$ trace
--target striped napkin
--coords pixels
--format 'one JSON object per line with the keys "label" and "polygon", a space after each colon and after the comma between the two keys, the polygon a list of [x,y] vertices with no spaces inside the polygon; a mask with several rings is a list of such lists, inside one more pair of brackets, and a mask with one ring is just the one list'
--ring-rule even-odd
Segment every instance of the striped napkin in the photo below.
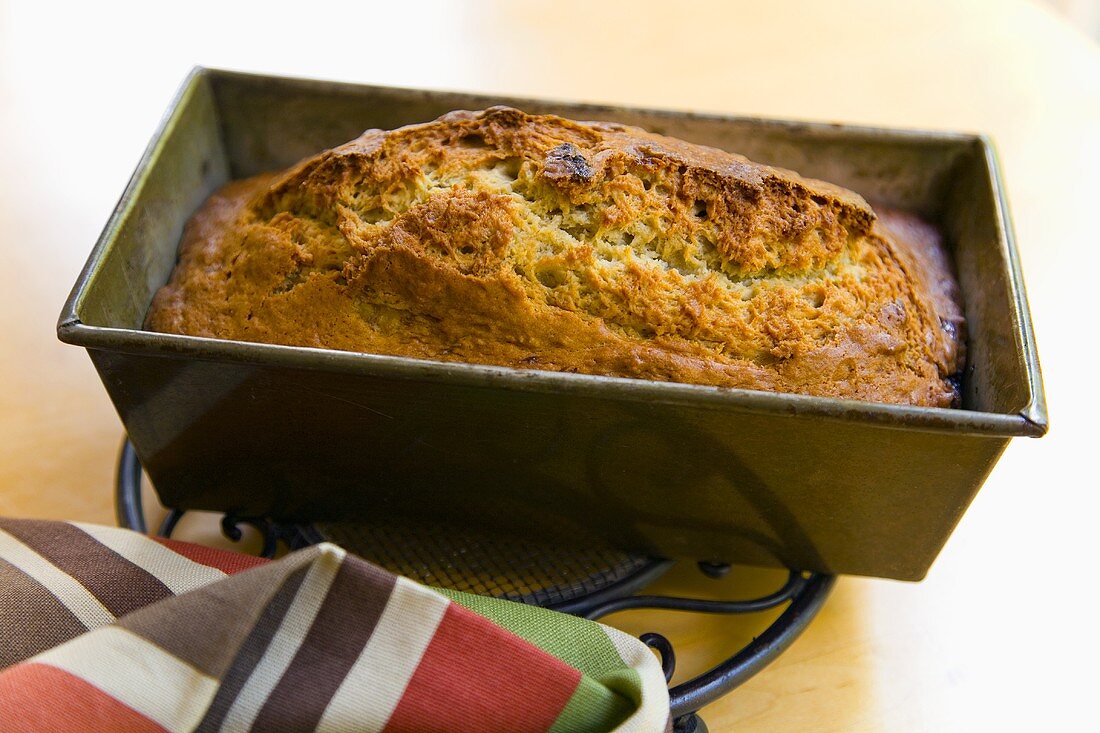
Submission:
{"label": "striped napkin", "polygon": [[0,731],[117,731],[137,733],[199,731],[390,731],[427,732],[664,731],[670,729],[667,690],[657,659],[639,640],[597,623],[507,601],[433,590],[389,573],[330,544],[317,545],[271,561],[107,527],[75,523],[0,519]]}

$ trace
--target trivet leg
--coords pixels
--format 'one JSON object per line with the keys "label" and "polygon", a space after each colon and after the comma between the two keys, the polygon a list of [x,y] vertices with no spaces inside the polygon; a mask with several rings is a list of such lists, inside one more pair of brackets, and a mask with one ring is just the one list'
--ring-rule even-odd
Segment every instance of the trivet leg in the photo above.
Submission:
{"label": "trivet leg", "polygon": [[674,733],[708,733],[708,729],[706,725],[697,713],[690,713],[674,720],[673,729]]}

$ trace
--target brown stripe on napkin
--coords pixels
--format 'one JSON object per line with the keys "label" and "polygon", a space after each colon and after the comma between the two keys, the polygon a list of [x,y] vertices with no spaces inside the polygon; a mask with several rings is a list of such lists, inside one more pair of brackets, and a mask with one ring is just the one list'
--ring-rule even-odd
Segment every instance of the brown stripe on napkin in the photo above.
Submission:
{"label": "brown stripe on napkin", "polygon": [[[289,575],[270,599],[248,636],[238,649],[235,657],[222,679],[219,689],[199,725],[194,729],[194,733],[217,733],[234,702],[262,658],[291,605],[308,570],[308,565],[298,568]],[[258,569],[252,569],[248,574],[256,573]]]}
{"label": "brown stripe on napkin", "polygon": [[84,624],[47,589],[22,571],[0,558],[0,670],[64,642],[86,631]]}
{"label": "brown stripe on napkin", "polygon": [[291,663],[259,713],[253,726],[253,730],[278,730],[290,722],[294,730],[313,730],[320,721],[330,701],[359,657],[388,603],[397,577],[349,556],[343,562],[309,632]]}
{"label": "brown stripe on napkin", "polygon": [[66,523],[36,520],[0,519],[0,527],[79,583],[117,618],[156,601],[172,596],[171,591],[157,578],[99,542],[75,526]]}

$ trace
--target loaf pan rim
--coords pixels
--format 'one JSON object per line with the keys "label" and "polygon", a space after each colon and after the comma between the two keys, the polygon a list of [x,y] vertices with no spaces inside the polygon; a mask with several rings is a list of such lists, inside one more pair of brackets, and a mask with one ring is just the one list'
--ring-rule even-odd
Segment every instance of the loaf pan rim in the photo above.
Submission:
{"label": "loaf pan rim", "polygon": [[318,348],[241,341],[88,325],[74,317],[58,325],[58,338],[66,343],[87,348],[159,357],[190,357],[205,361],[226,362],[278,368],[320,370],[351,375],[430,381],[460,386],[578,394],[589,397],[665,403],[684,403],[729,411],[776,414],[866,423],[888,428],[1002,437],[1041,437],[1047,430],[1045,415],[1033,402],[1019,412],[995,413],[949,408],[912,406],[756,390],[454,362]]}
{"label": "loaf pan rim", "polygon": [[[718,122],[735,122],[789,130],[806,130],[820,134],[860,135],[919,143],[936,144],[948,142],[959,144],[980,144],[989,139],[988,134],[975,131],[912,127],[890,127],[815,119],[792,119],[725,113],[715,110],[699,111],[669,107],[664,108],[573,99],[552,96],[534,97],[503,91],[474,91],[459,89],[376,84],[334,80],[317,77],[260,73],[216,67],[194,66],[181,87],[179,97],[191,85],[202,79],[232,78],[256,81],[275,80],[282,84],[295,84],[321,90],[374,90],[408,94],[449,95],[484,99],[488,103],[495,98],[538,105],[563,105],[585,110],[607,110],[625,109],[631,112],[660,117]],[[173,111],[178,100],[174,98],[169,112]]]}

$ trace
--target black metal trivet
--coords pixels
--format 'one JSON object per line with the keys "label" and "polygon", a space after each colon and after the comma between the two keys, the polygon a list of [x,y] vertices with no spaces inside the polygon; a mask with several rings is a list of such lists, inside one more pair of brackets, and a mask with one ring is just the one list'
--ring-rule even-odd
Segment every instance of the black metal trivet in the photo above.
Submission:
{"label": "black metal trivet", "polygon": [[[765,611],[787,603],[786,609],[758,636],[726,660],[707,671],[670,689],[670,707],[676,733],[706,733],[707,729],[697,711],[734,689],[768,665],[798,637],[822,606],[836,578],[830,575],[791,571],[782,587],[770,594],[750,600],[726,601],[636,594],[671,568],[673,561],[630,554],[609,548],[565,549],[512,539],[464,533],[449,527],[443,533],[426,525],[392,520],[364,523],[286,524],[263,518],[223,515],[221,530],[233,542],[242,538],[241,524],[255,527],[263,536],[262,556],[274,557],[280,543],[295,549],[330,540],[395,573],[432,585],[523,602],[594,619],[619,611],[644,608],[703,613],[740,614]],[[146,533],[141,494],[142,468],[130,442],[124,441],[119,461],[115,500],[119,525]],[[675,655],[670,641],[659,633],[645,633],[639,639],[658,652],[667,682],[675,671]],[[168,538],[185,512],[172,508],[157,532]],[[727,576],[730,565],[700,562],[697,567],[710,578]]]}

